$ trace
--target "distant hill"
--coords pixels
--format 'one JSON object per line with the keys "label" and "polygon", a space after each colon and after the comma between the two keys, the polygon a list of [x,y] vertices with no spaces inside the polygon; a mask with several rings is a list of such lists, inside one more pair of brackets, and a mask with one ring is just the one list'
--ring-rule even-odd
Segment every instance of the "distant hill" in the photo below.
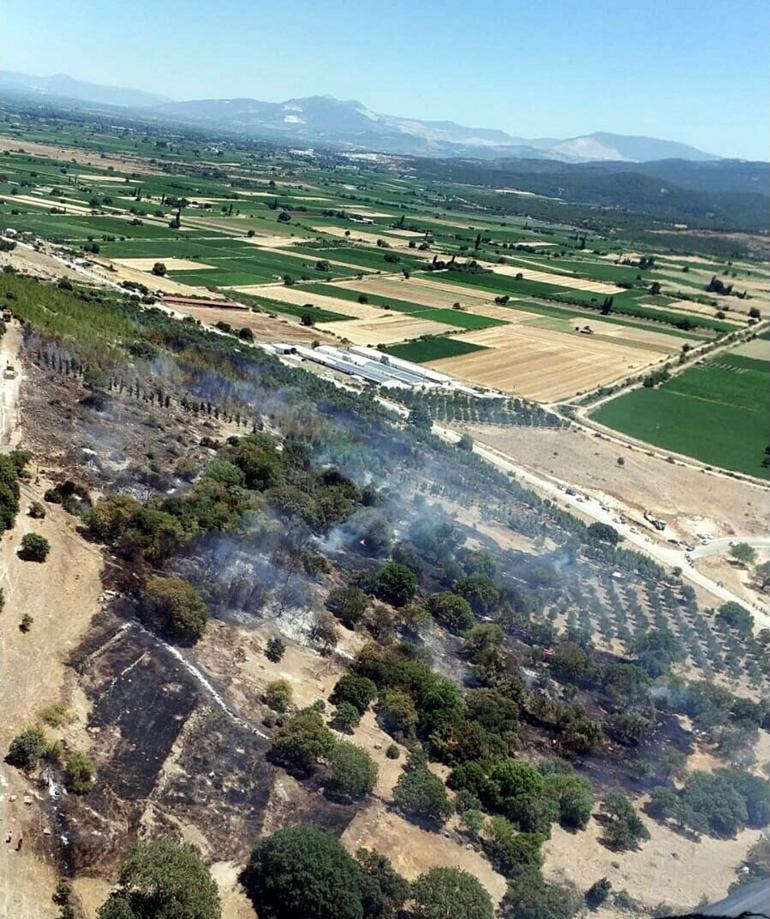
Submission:
{"label": "distant hill", "polygon": [[138,90],[97,84],[78,80],[63,74],[57,74],[50,76],[37,76],[11,71],[0,71],[0,92],[13,93],[21,95],[39,97],[51,97],[76,100],[123,107],[141,107],[152,106],[167,102],[169,98]]}
{"label": "distant hill", "polygon": [[376,113],[357,100],[342,101],[330,96],[312,96],[275,103],[245,98],[172,101],[146,92],[79,81],[65,75],[42,77],[0,70],[0,91],[35,98],[70,99],[77,102],[121,107],[139,111],[146,117],[308,145],[331,145],[395,155],[469,157],[492,159],[508,157],[551,160],[568,163],[599,162],[642,162],[675,159],[696,162],[716,161],[720,158],[680,142],[599,132],[565,139],[550,138],[530,139],[513,136],[499,129],[464,126],[451,121],[431,121]]}

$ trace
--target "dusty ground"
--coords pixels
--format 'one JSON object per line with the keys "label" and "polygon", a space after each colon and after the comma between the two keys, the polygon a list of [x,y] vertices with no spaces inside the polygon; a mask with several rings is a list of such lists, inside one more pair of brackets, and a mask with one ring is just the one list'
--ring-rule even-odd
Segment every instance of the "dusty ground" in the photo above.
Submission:
{"label": "dusty ground", "polygon": [[[724,535],[765,536],[770,515],[770,494],[768,490],[728,478],[717,480],[692,468],[671,464],[639,450],[631,450],[576,430],[549,430],[537,428],[500,428],[489,426],[470,426],[468,430],[476,440],[501,449],[515,461],[535,471],[624,503],[641,512],[646,509],[669,521],[676,521],[677,536],[690,538],[700,531]],[[623,457],[624,466],[617,465],[618,457]]]}
{"label": "dusty ground", "polygon": [[549,880],[573,882],[582,892],[596,880],[607,876],[616,892],[625,888],[632,896],[649,908],[665,902],[683,912],[695,906],[704,894],[713,902],[724,896],[747,851],[760,835],[759,831],[745,830],[732,840],[718,840],[703,836],[697,843],[641,815],[652,836],[638,851],[614,852],[600,844],[601,826],[593,818],[586,829],[576,836],[554,825],[551,839],[542,847],[546,858],[544,872]]}
{"label": "dusty ground", "polygon": [[69,268],[59,260],[44,251],[38,251],[18,244],[15,249],[9,252],[0,252],[0,270],[6,265],[11,265],[20,271],[48,281],[55,281],[62,277],[82,284],[85,279],[83,274]]}
{"label": "dusty ground", "polygon": [[351,852],[361,847],[376,849],[389,857],[395,869],[409,880],[434,867],[455,867],[473,874],[485,887],[495,902],[499,902],[505,892],[507,886],[504,878],[492,869],[488,861],[477,851],[451,836],[450,831],[435,833],[420,828],[387,809],[382,803],[376,802],[358,813],[342,836],[342,841]]}
{"label": "dusty ground", "polygon": [[481,291],[469,292],[460,287],[428,279],[411,277],[407,279],[401,275],[392,277],[372,277],[329,285],[331,294],[334,286],[351,287],[360,292],[388,296],[406,301],[425,305],[426,308],[435,307],[451,307],[456,302],[460,302],[463,306],[494,303],[494,294]]}
{"label": "dusty ground", "polygon": [[245,327],[251,329],[257,341],[298,343],[308,345],[316,340],[322,343],[335,344],[337,339],[323,332],[324,326],[306,327],[301,325],[299,318],[277,315],[273,317],[266,313],[210,307],[195,307],[175,303],[172,308],[174,313],[191,316],[205,324],[212,325],[219,321],[229,322],[236,330]]}

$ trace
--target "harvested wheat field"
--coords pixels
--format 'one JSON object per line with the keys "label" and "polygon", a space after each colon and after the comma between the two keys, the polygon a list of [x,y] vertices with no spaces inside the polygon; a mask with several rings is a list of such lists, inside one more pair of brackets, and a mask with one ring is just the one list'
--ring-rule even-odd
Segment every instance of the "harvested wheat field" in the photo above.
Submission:
{"label": "harvested wheat field", "polygon": [[473,332],[463,336],[463,340],[485,346],[488,350],[431,362],[427,366],[453,375],[470,382],[518,394],[535,400],[548,402],[563,399],[612,381],[661,359],[660,353],[634,345],[629,346],[605,340],[600,341],[573,332],[573,337],[529,324],[501,326]]}
{"label": "harvested wheat field", "polygon": [[214,268],[214,266],[199,261],[182,258],[169,258],[160,257],[156,258],[117,258],[111,260],[116,264],[141,271],[151,271],[155,264],[159,262],[163,264],[169,270],[190,270]]}
{"label": "harvested wheat field", "polygon": [[318,328],[348,340],[354,344],[376,346],[380,344],[392,344],[416,338],[425,335],[435,335],[457,330],[454,327],[434,321],[401,314],[393,315],[383,312],[381,318],[370,320],[360,320],[340,321],[318,324]]}
{"label": "harvested wheat field", "polygon": [[493,270],[495,274],[515,277],[520,274],[526,280],[600,294],[618,294],[618,287],[613,284],[590,280],[574,276],[554,274],[546,271],[541,271],[519,266],[501,265],[491,262],[481,263],[485,267]]}
{"label": "harvested wheat field", "polygon": [[301,237],[291,236],[272,235],[268,234],[264,235],[260,235],[260,231],[256,229],[254,237],[245,237],[241,239],[241,242],[255,245],[261,248],[276,249],[280,249],[284,247],[306,242],[305,238]]}
{"label": "harvested wheat field", "polygon": [[281,284],[279,285],[252,285],[234,288],[233,290],[300,306],[311,305],[326,310],[359,319],[368,319],[373,320],[389,314],[381,309],[370,305],[319,294],[306,290],[300,287],[291,287]]}
{"label": "harvested wheat field", "polygon": [[105,279],[112,282],[127,281],[145,286],[154,291],[158,291],[162,293],[194,297],[206,296],[211,299],[224,299],[224,295],[219,292],[206,291],[200,287],[188,285],[174,280],[168,277],[153,275],[149,272],[137,269],[112,260],[104,261],[93,259],[93,261],[103,269],[100,273]]}
{"label": "harvested wheat field", "polygon": [[0,195],[0,199],[19,204],[42,207],[47,209],[56,208],[72,215],[86,215],[90,216],[92,209],[89,207],[69,203],[61,198],[44,198],[39,196],[29,195]]}
{"label": "harvested wheat field", "polygon": [[461,288],[436,281],[411,277],[407,280],[400,275],[391,277],[370,277],[360,280],[352,280],[348,282],[339,282],[332,286],[350,287],[365,294],[371,294],[398,299],[423,305],[427,308],[436,308],[451,307],[455,302],[459,302],[464,306],[487,304],[494,303],[495,294],[476,290],[472,295]]}

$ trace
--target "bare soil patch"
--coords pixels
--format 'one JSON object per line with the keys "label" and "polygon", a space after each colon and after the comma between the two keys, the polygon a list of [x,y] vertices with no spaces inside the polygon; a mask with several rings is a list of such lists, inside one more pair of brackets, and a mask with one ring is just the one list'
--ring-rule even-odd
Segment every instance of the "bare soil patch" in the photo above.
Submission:
{"label": "bare soil patch", "polygon": [[496,903],[502,899],[506,889],[505,879],[494,871],[487,860],[477,851],[451,836],[449,832],[441,833],[430,832],[416,826],[390,810],[380,802],[376,802],[356,815],[342,837],[342,841],[353,854],[360,847],[376,849],[389,857],[395,869],[410,881],[434,867],[454,867],[469,872],[479,880]]}
{"label": "bare soil patch", "polygon": [[[766,535],[767,520],[770,516],[770,492],[741,481],[725,478],[716,484],[711,476],[690,467],[671,464],[640,449],[629,449],[577,429],[558,431],[526,427],[508,428],[478,425],[466,427],[475,439],[501,450],[515,461],[539,474],[544,474],[629,505],[641,513],[645,509],[674,524],[676,535],[690,539],[700,532],[712,532],[728,535]],[[623,458],[624,466],[617,465],[618,457]]]}

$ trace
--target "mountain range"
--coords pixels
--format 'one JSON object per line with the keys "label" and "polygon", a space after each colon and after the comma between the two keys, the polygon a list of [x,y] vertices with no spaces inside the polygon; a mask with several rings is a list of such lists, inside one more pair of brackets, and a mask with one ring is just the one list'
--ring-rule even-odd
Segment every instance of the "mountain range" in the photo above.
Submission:
{"label": "mountain range", "polygon": [[128,109],[145,117],[307,145],[326,145],[400,155],[449,157],[456,156],[495,159],[504,157],[553,160],[568,163],[599,162],[647,162],[672,159],[706,162],[720,159],[686,144],[647,137],[598,132],[564,139],[549,138],[529,139],[517,137],[498,129],[466,127],[451,121],[433,121],[378,114],[356,100],[342,101],[330,96],[313,96],[276,103],[246,98],[175,101],[143,91],[86,82],[61,74],[44,77],[0,70],[0,93],[44,101],[65,100],[82,104]]}

